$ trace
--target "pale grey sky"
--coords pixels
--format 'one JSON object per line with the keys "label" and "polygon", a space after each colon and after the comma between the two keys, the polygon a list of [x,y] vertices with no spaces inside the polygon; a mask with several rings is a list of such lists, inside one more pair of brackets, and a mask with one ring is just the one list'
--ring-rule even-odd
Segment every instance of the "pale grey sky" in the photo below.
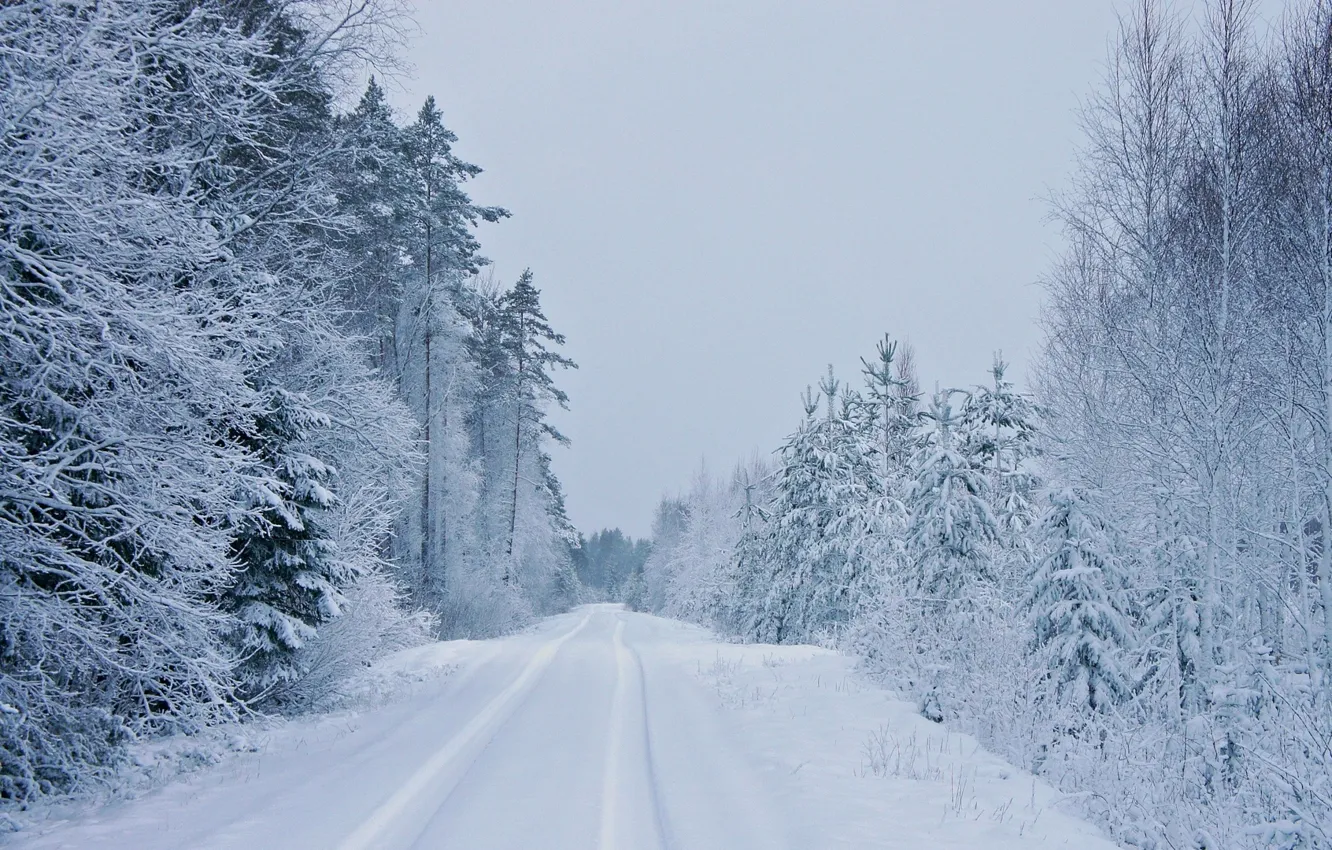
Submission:
{"label": "pale grey sky", "polygon": [[531,265],[553,325],[568,336],[567,352],[582,368],[559,379],[571,396],[571,411],[555,417],[574,445],[556,451],[555,468],[565,485],[571,518],[587,534],[605,525],[646,536],[659,496],[685,487],[704,456],[718,470],[755,451],[773,450],[800,420],[799,392],[831,363],[848,378],[886,330],[915,344],[924,385],[981,382],[995,350],[1003,349],[1020,381],[1038,345],[1039,280],[1058,246],[1058,231],[1045,222],[1047,191],[1066,182],[1078,137],[1076,105],[1099,78],[1116,20],[1111,0],[880,0],[876,2],[627,2],[623,0],[415,0],[422,34],[407,49],[416,71],[392,97],[405,117],[433,92],[463,157],[487,169],[470,187],[475,200],[509,207],[514,218],[482,229],[481,240],[498,276],[510,282]]}

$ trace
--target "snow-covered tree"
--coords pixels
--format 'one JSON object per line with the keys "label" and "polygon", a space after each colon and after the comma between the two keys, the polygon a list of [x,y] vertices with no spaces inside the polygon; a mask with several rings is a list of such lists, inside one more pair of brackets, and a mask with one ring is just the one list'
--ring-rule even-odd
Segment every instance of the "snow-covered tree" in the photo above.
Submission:
{"label": "snow-covered tree", "polygon": [[897,365],[899,344],[886,334],[876,347],[876,357],[873,361],[862,359],[863,372],[866,380],[865,406],[869,415],[869,426],[874,432],[884,492],[895,492],[912,455],[911,438],[916,426],[915,403],[917,391],[909,375]]}
{"label": "snow-covered tree", "polygon": [[403,370],[394,357],[400,354],[396,340],[398,313],[409,278],[409,236],[416,211],[410,181],[407,136],[396,122],[383,89],[372,77],[356,108],[336,122],[343,152],[338,172],[334,176],[340,211],[350,219],[348,229],[336,240],[349,265],[339,295],[344,308],[343,317],[350,329],[367,337],[372,361],[384,374],[398,378]]}
{"label": "snow-covered tree", "polygon": [[1008,366],[997,353],[990,371],[992,384],[979,386],[966,397],[961,414],[963,438],[968,444],[966,453],[984,469],[990,481],[989,489],[992,506],[1002,532],[1019,536],[1031,524],[1037,511],[1032,505],[1032,491],[1038,483],[1030,461],[1039,454],[1037,439],[1038,406],[1028,395],[1018,392],[1006,375]]}
{"label": "snow-covered tree", "polygon": [[667,573],[663,611],[666,615],[717,628],[725,621],[734,593],[734,550],[740,535],[737,501],[742,495],[735,474],[728,479],[715,477],[703,466],[698,472],[685,500],[682,528],[675,543],[654,565]]}
{"label": "snow-covered tree", "polygon": [[1030,610],[1034,630],[1033,645],[1050,672],[1057,692],[1093,710],[1102,710],[1129,697],[1135,679],[1131,670],[1132,626],[1124,608],[1125,578],[1120,568],[1116,535],[1107,527],[1092,499],[1081,489],[1067,488],[1050,492],[1038,527],[1040,558],[1029,580],[1025,606]]}
{"label": "snow-covered tree", "polygon": [[873,581],[881,584],[889,574],[900,573],[908,517],[905,502],[912,474],[910,464],[914,456],[918,437],[918,387],[914,374],[910,347],[894,341],[886,334],[876,347],[876,358],[872,361],[861,359],[866,383],[866,393],[862,403],[860,427],[877,455],[879,481],[866,511],[866,538],[863,543],[863,555],[869,567],[879,574]]}
{"label": "snow-covered tree", "polygon": [[[331,192],[330,75],[356,48],[358,26],[373,28],[371,5],[335,22],[289,4],[155,1],[73,4],[29,0],[0,10],[0,314],[0,585],[0,701],[6,721],[0,731],[0,797],[17,800],[84,784],[113,766],[127,739],[231,717],[237,674],[248,681],[261,655],[237,655],[233,594],[251,574],[237,561],[247,553],[265,564],[304,558],[319,575],[317,597],[351,573],[330,559],[334,539],[377,550],[380,509],[356,509],[332,496],[332,486],[360,493],[387,487],[409,449],[402,412],[372,381],[351,381],[368,422],[350,426],[312,373],[340,381],[349,374],[326,364],[356,362],[355,341],[334,331],[328,295],[341,284],[332,235],[345,224]],[[269,578],[264,601],[307,625],[312,588]],[[387,439],[364,453],[384,460],[331,474],[350,431]]]}
{"label": "snow-covered tree", "polygon": [[750,621],[754,614],[752,601],[761,598],[766,592],[766,583],[769,571],[766,561],[766,545],[770,515],[765,506],[770,502],[770,495],[767,491],[771,484],[770,473],[754,464],[755,468],[745,471],[739,481],[741,501],[735,515],[737,537],[728,569],[729,577],[729,596],[724,601],[718,625],[724,633],[732,635],[753,635],[754,624]]}
{"label": "snow-covered tree", "polygon": [[227,591],[224,609],[236,616],[232,634],[243,660],[239,673],[244,692],[250,697],[265,697],[273,688],[296,678],[302,673],[294,661],[296,653],[317,634],[317,626],[341,614],[341,588],[353,578],[343,570],[325,524],[325,515],[338,501],[331,489],[337,470],[309,452],[308,441],[313,431],[330,426],[329,418],[312,408],[309,400],[275,386],[268,394],[268,407],[240,439],[260,463],[249,496],[251,504],[232,540],[233,556],[240,569],[236,581]]}
{"label": "snow-covered tree", "polygon": [[411,125],[403,130],[408,188],[404,200],[408,231],[406,246],[411,268],[399,306],[395,361],[402,393],[418,413],[427,456],[419,494],[419,511],[403,540],[416,542],[416,549],[408,556],[414,563],[416,595],[427,605],[438,608],[457,550],[451,538],[457,527],[447,521],[449,503],[456,503],[468,492],[467,447],[462,441],[461,423],[448,414],[457,407],[473,374],[467,347],[468,329],[462,303],[468,296],[464,280],[485,264],[472,228],[480,221],[495,221],[507,215],[503,209],[474,205],[462,185],[482,170],[456,156],[451,148],[458,138],[445,126],[433,97],[428,97]]}
{"label": "snow-covered tree", "polygon": [[669,603],[669,592],[673,582],[673,570],[678,561],[671,555],[680,545],[686,533],[690,514],[689,499],[682,497],[666,497],[658,504],[653,521],[652,551],[645,563],[641,573],[632,577],[628,585],[622,592],[622,599],[634,609],[661,613]]}
{"label": "snow-covered tree", "polygon": [[752,600],[766,589],[770,570],[761,553],[765,545],[763,502],[767,501],[768,470],[765,462],[757,458],[735,467],[727,477],[714,476],[705,465],[699,468],[687,493],[662,501],[654,528],[655,536],[642,568],[644,588],[653,610],[695,622],[729,635],[743,636],[753,612]]}
{"label": "snow-covered tree", "polygon": [[651,552],[651,542],[645,539],[635,540],[617,528],[601,530],[580,541],[574,553],[576,567],[582,584],[591,591],[611,599],[619,599],[622,586],[633,574],[642,572],[644,563]]}
{"label": "snow-covered tree", "polygon": [[988,501],[989,481],[974,456],[968,455],[960,434],[961,418],[954,410],[950,391],[937,392],[926,415],[929,431],[914,458],[915,475],[906,499],[910,518],[907,539],[914,589],[937,603],[954,603],[966,599],[976,583],[993,580],[988,546],[997,538],[997,527]]}
{"label": "snow-covered tree", "polygon": [[[867,573],[863,551],[868,528],[867,511],[878,486],[874,450],[852,415],[855,403],[839,394],[840,386],[830,368],[817,396],[810,390],[804,396],[805,421],[781,448],[779,465],[773,476],[774,497],[769,509],[763,558],[768,572],[766,591],[751,619],[750,638],[778,643],[814,640],[844,626],[852,615],[859,588]],[[824,407],[823,415],[818,415],[820,396]]]}
{"label": "snow-covered tree", "polygon": [[520,572],[515,553],[522,555],[518,532],[519,509],[525,468],[539,468],[541,475],[527,475],[528,487],[535,485],[539,525],[555,519],[559,532],[566,534],[571,530],[564,519],[562,501],[549,489],[548,460],[541,445],[547,440],[566,445],[568,441],[546,418],[549,403],[567,408],[568,395],[555,385],[553,369],[577,368],[575,363],[552,348],[564,344],[566,338],[552,329],[541,308],[539,291],[533,284],[531,269],[524,271],[515,285],[499,299],[498,323],[502,348],[507,357],[507,402],[509,422],[505,439],[509,453],[510,476],[505,486],[507,528],[504,532],[504,558],[502,578],[505,584],[516,582]]}

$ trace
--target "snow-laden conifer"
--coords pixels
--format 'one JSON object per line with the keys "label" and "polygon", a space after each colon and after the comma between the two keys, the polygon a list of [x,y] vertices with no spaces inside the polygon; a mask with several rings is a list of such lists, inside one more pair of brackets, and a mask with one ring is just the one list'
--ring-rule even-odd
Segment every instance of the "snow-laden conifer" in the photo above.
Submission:
{"label": "snow-laden conifer", "polygon": [[[774,497],[770,508],[764,554],[769,574],[766,591],[751,620],[752,638],[776,643],[813,640],[844,627],[851,615],[858,590],[866,572],[863,554],[867,524],[866,514],[877,485],[872,446],[868,445],[853,416],[854,400],[839,395],[840,386],[830,370],[817,395],[807,389],[804,398],[805,420],[781,449],[779,465],[773,477]],[[820,397],[823,401],[823,415],[818,414]]]}
{"label": "snow-laden conifer", "polygon": [[1015,541],[1020,541],[1024,530],[1033,523],[1039,509],[1032,505],[1032,492],[1038,483],[1030,461],[1040,453],[1037,443],[1039,408],[1029,395],[1017,391],[1013,382],[1006,377],[1008,365],[997,353],[990,371],[991,384],[978,386],[966,397],[961,414],[961,428],[968,456],[983,469],[989,480],[990,498],[1001,533]]}
{"label": "snow-laden conifer", "polygon": [[1046,509],[1038,525],[1040,557],[1031,576],[1024,604],[1031,613],[1033,629],[1033,647],[1048,669],[1057,691],[1072,701],[1100,711],[1129,697],[1134,679],[1131,669],[1132,627],[1124,608],[1125,578],[1120,567],[1117,541],[1091,498],[1079,488],[1066,488],[1048,493]]}
{"label": "snow-laden conifer", "polygon": [[[233,579],[227,534],[252,458],[233,436],[259,402],[248,377],[277,337],[265,320],[269,279],[235,262],[227,239],[242,223],[221,214],[200,175],[214,177],[221,163],[202,132],[206,111],[213,136],[254,139],[250,100],[260,96],[251,68],[266,46],[226,26],[210,5],[182,18],[178,4],[162,2],[59,4],[30,0],[0,10],[0,315],[0,616],[0,699],[19,719],[0,740],[0,797],[21,800],[51,790],[78,787],[114,763],[125,740],[157,730],[190,728],[228,711],[233,661],[221,639],[227,620],[211,603]],[[192,97],[180,97],[179,79],[191,79]]]}
{"label": "snow-laden conifer", "polygon": [[988,547],[997,537],[997,527],[988,501],[989,481],[959,433],[963,422],[953,406],[951,391],[936,392],[926,417],[928,432],[912,460],[915,471],[906,502],[910,517],[907,540],[915,590],[933,602],[952,603],[965,599],[976,583],[994,580]]}
{"label": "snow-laden conifer", "polygon": [[[5,725],[0,746],[0,795],[13,800],[83,784],[114,764],[126,740],[153,732],[189,728],[229,715],[240,656],[227,638],[238,624],[224,601],[236,586],[239,538],[265,519],[302,521],[291,500],[330,504],[331,460],[278,430],[260,428],[275,396],[301,396],[295,382],[354,352],[352,340],[331,331],[329,292],[338,285],[331,234],[343,225],[327,176],[337,147],[329,133],[329,73],[338,50],[355,48],[343,26],[373,25],[357,16],[310,37],[314,22],[289,5],[157,2],[62,4],[31,0],[0,10],[0,312],[0,463],[1,701],[21,722]],[[400,434],[401,412],[370,391],[356,410],[372,419],[359,434]],[[378,548],[372,510],[348,513],[338,506],[339,538]],[[311,588],[274,586],[276,608],[301,607]],[[363,466],[345,483],[357,491],[396,464],[392,458],[381,467]],[[337,391],[310,399],[344,435],[352,430],[328,401]],[[408,446],[391,440],[374,448],[390,457]],[[254,497],[264,490],[280,498],[260,504]]]}
{"label": "snow-laden conifer", "polygon": [[408,262],[411,232],[417,218],[408,157],[408,138],[396,122],[383,89],[372,76],[356,108],[338,119],[336,127],[343,150],[334,182],[341,213],[349,219],[348,226],[335,240],[346,258],[348,274],[343,275],[339,292],[345,325],[368,338],[371,360],[384,374],[397,379],[403,369],[397,358],[403,354],[397,346],[398,312],[411,276]]}
{"label": "snow-laden conifer", "polygon": [[555,382],[555,370],[576,368],[576,364],[557,350],[566,339],[552,328],[540,304],[540,294],[530,268],[498,299],[496,319],[499,349],[502,358],[497,384],[503,428],[496,436],[504,466],[503,479],[491,485],[492,503],[501,509],[496,550],[500,579],[505,586],[545,583],[549,576],[571,568],[567,550],[577,538],[564,513],[563,499],[552,472],[546,446],[552,443],[565,445],[569,441],[548,419],[549,406],[567,407],[569,397]]}
{"label": "snow-laden conifer", "polygon": [[866,427],[873,435],[884,492],[896,492],[902,489],[900,483],[905,474],[912,455],[911,437],[916,426],[915,406],[916,396],[908,373],[902,370],[898,343],[887,334],[876,344],[876,357],[872,360],[861,359],[866,384],[865,409],[867,416]]}
{"label": "snow-laden conifer", "polygon": [[276,687],[300,677],[302,671],[295,662],[297,652],[316,636],[319,625],[341,614],[341,589],[354,578],[344,570],[326,524],[327,513],[338,503],[333,490],[337,469],[310,453],[309,440],[315,430],[331,426],[327,416],[312,408],[308,399],[276,387],[270,391],[267,408],[241,440],[260,462],[249,493],[250,506],[232,540],[233,554],[240,571],[228,591],[224,608],[235,615],[232,637],[243,660],[239,672],[244,691],[250,697],[264,697]]}

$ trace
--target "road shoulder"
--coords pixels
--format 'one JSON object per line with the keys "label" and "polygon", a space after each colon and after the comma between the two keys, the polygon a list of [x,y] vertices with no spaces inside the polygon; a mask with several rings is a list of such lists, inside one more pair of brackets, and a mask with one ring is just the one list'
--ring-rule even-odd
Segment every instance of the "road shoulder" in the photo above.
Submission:
{"label": "road shoulder", "polygon": [[1115,846],[1096,827],[1060,809],[1061,795],[1046,783],[983,749],[972,736],[956,733],[921,717],[913,706],[873,683],[857,669],[856,659],[820,647],[724,644],[700,628],[658,619],[660,652],[712,693],[719,710],[727,713],[738,742],[769,776],[783,812],[792,816],[796,846],[863,848],[980,848],[1112,850]]}

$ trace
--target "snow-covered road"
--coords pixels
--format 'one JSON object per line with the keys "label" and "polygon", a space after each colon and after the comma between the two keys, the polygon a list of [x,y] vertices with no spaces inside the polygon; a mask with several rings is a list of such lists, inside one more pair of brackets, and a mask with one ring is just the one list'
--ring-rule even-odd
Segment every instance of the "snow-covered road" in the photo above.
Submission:
{"label": "snow-covered road", "polygon": [[610,606],[588,606],[515,638],[457,644],[458,669],[407,699],[378,710],[295,724],[261,752],[240,755],[142,797],[62,821],[57,816],[15,837],[23,848],[133,848],[137,850],[305,848],[324,850],[652,848],[995,847],[1109,847],[1087,826],[1051,808],[1054,792],[980,750],[966,736],[950,735],[857,677],[844,657],[810,647],[740,647],[712,642],[700,629]]}

